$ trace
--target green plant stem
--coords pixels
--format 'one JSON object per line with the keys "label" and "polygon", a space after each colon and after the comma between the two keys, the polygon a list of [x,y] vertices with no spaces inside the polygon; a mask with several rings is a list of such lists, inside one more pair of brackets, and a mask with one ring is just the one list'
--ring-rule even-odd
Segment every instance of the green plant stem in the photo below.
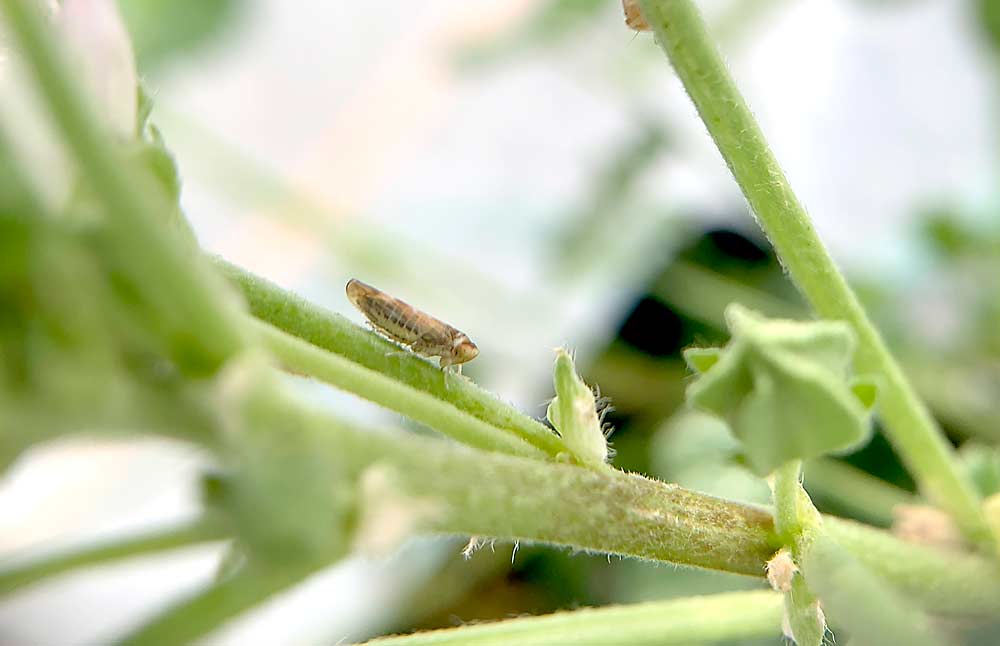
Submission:
{"label": "green plant stem", "polygon": [[163,531],[158,531],[83,548],[69,552],[41,558],[0,570],[0,597],[49,578],[82,568],[185,547],[201,543],[224,539],[227,535],[221,525],[206,519],[196,521]]}
{"label": "green plant stem", "polygon": [[[775,470],[773,477],[773,497],[775,509],[775,529],[778,536],[789,549],[796,566],[800,568],[803,560],[808,554],[820,523],[819,516],[801,485],[802,460],[790,460]],[[796,644],[803,646],[821,644],[826,631],[826,624],[822,614],[817,611],[817,599],[801,574],[796,572],[790,582],[790,589],[784,593],[784,613]]]}
{"label": "green plant stem", "polygon": [[992,536],[982,515],[975,490],[958,466],[952,450],[929,413],[912,388],[814,230],[808,216],[790,186],[714,44],[693,0],[639,0],[643,13],[687,91],[760,224],[794,282],[821,317],[848,321],[858,334],[859,346],[855,359],[856,372],[876,374],[882,378],[878,407],[888,436],[927,497],[942,508],[949,511],[968,538],[983,546],[992,543]]}
{"label": "green plant stem", "polygon": [[172,214],[163,194],[152,179],[123,161],[120,154],[109,145],[109,134],[95,119],[64,64],[56,43],[52,40],[33,0],[4,0],[0,5],[7,16],[11,32],[19,42],[26,63],[33,73],[39,90],[77,163],[77,168],[104,202],[111,217],[109,229],[111,240],[107,250],[131,270],[139,285],[155,285],[141,295],[156,304],[160,313],[199,333],[184,341],[195,345],[216,367],[244,346],[247,340],[237,321],[236,313],[223,306],[214,282],[196,268],[202,260],[189,249],[184,249],[178,235],[166,225]]}
{"label": "green plant stem", "polygon": [[[767,509],[723,500],[621,471],[598,472],[571,465],[544,462],[478,450],[411,435],[358,431],[320,413],[305,413],[292,406],[283,417],[314,427],[331,457],[340,461],[343,472],[359,473],[372,464],[390,469],[394,483],[409,497],[437,504],[438,511],[423,528],[436,533],[485,536],[506,540],[522,540],[763,577],[765,564],[779,547],[771,514]],[[994,561],[977,555],[947,552],[905,543],[884,532],[827,516],[822,524],[842,546],[905,593],[943,614],[980,615],[1000,612],[1000,569]]]}
{"label": "green plant stem", "polygon": [[[547,454],[509,431],[493,426],[429,394],[304,341],[261,321],[254,321],[254,327],[265,345],[287,370],[315,378],[402,414],[464,444],[478,448],[528,457],[545,458]],[[456,382],[463,379],[459,374],[445,376]]]}
{"label": "green plant stem", "polygon": [[333,452],[357,462],[346,469],[359,471],[372,464],[391,469],[393,482],[408,496],[441,507],[425,527],[435,533],[549,543],[581,550],[658,560],[753,576],[763,576],[763,564],[775,550],[770,513],[763,509],[723,500],[633,475],[489,453],[458,446],[445,446],[426,438],[355,432],[343,429],[331,438]]}
{"label": "green plant stem", "polygon": [[277,567],[269,568],[251,565],[228,579],[211,585],[202,591],[168,609],[123,638],[119,643],[125,646],[170,646],[190,643],[216,629],[226,621],[272,596],[297,584],[320,568],[314,564],[283,564]]}
{"label": "green plant stem", "polygon": [[[935,628],[924,611],[863,564],[855,555],[851,555],[826,533],[820,531],[801,564],[802,572],[811,589],[822,599],[823,609],[834,625],[841,627],[851,635],[851,643],[866,645],[901,644],[916,646],[942,646],[946,643],[936,634]],[[812,642],[818,645],[823,643],[821,634]]]}
{"label": "green plant stem", "polygon": [[823,531],[870,570],[891,583],[901,592],[935,614],[959,616],[988,616],[1000,613],[1000,566],[993,560],[970,554],[936,549],[899,540],[887,532],[851,521],[825,516],[823,520]]}
{"label": "green plant stem", "polygon": [[791,460],[774,471],[774,480],[773,495],[775,510],[775,530],[777,534],[786,544],[794,545],[802,529],[802,525],[799,515],[799,506],[798,502],[801,488],[800,480],[801,470],[801,460]]}
{"label": "green plant stem", "polygon": [[492,426],[508,431],[553,457],[567,451],[560,438],[545,426],[466,379],[448,379],[446,385],[444,372],[414,354],[401,354],[400,347],[378,335],[354,324],[344,317],[317,306],[274,284],[224,260],[216,258],[214,263],[242,293],[248,304],[253,316],[305,341],[437,398]]}
{"label": "green plant stem", "polygon": [[805,465],[806,487],[813,496],[819,500],[833,502],[840,508],[847,510],[862,520],[884,526],[889,526],[893,521],[893,507],[902,504],[914,504],[916,499],[910,492],[879,479],[864,471],[839,460],[824,458],[811,460]]}
{"label": "green plant stem", "polygon": [[447,646],[452,645],[487,646],[550,646],[554,644],[572,644],[580,646],[605,646],[609,644],[621,644],[657,646],[774,637],[781,632],[782,600],[780,594],[769,591],[752,591],[693,597],[620,606],[589,608],[535,617],[527,617],[450,629],[377,639],[365,643],[375,646]]}

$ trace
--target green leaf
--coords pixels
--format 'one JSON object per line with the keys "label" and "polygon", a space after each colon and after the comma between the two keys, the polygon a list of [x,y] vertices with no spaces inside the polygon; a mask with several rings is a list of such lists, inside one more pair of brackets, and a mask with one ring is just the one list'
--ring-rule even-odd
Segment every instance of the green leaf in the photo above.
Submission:
{"label": "green leaf", "polygon": [[721,354],[721,350],[717,348],[686,348],[682,354],[684,359],[689,368],[698,374],[706,372],[719,361]]}
{"label": "green leaf", "polygon": [[608,456],[607,443],[602,430],[600,418],[596,410],[594,393],[582,380],[576,372],[572,357],[565,349],[558,349],[554,372],[554,381],[556,396],[549,405],[546,416],[559,433],[575,458],[582,464],[594,466],[604,464]]}
{"label": "green leaf", "polygon": [[[734,303],[726,310],[726,319],[732,334],[731,342],[719,352],[715,361],[688,387],[687,398],[690,405],[727,419],[736,438],[741,440],[750,466],[758,474],[765,475],[789,460],[811,458],[856,447],[866,441],[870,435],[869,409],[874,401],[876,390],[871,380],[849,380],[849,368],[855,345],[854,333],[846,323],[834,321],[800,322],[767,318]],[[703,366],[713,357],[704,350],[688,350],[684,358]]]}
{"label": "green leaf", "polygon": [[966,442],[960,449],[959,456],[965,469],[981,495],[986,497],[1000,492],[1000,453],[996,448],[975,442]]}
{"label": "green leaf", "polygon": [[850,380],[850,386],[852,391],[862,405],[868,410],[873,409],[877,401],[878,391],[877,381],[873,378],[869,377],[856,377]]}
{"label": "green leaf", "polygon": [[725,422],[714,416],[700,412],[682,409],[657,431],[651,443],[651,474],[661,479],[720,497],[767,505],[771,499],[771,492],[764,480],[751,473],[742,462],[742,447],[729,430]]}

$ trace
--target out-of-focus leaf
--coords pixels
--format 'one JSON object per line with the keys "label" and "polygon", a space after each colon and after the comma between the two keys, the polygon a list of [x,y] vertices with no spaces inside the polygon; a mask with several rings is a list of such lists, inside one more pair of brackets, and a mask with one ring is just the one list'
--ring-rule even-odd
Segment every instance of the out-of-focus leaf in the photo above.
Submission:
{"label": "out-of-focus leaf", "polygon": [[742,447],[726,427],[725,423],[716,417],[695,411],[684,410],[676,415],[656,433],[651,445],[653,474],[670,482],[675,482],[683,486],[717,496],[761,504],[769,503],[772,495],[765,481],[751,473],[742,462]]}
{"label": "out-of-focus leaf", "polygon": [[849,367],[855,347],[853,332],[847,324],[835,321],[799,322],[767,318],[735,304],[726,309],[726,318],[732,337],[716,363],[698,377],[687,389],[687,400],[695,407],[725,418],[743,445],[750,466],[760,475],[765,475],[789,460],[809,458],[858,446],[870,437],[869,408],[874,400],[874,386],[866,381],[850,382]]}
{"label": "out-of-focus leaf", "polygon": [[1000,4],[995,0],[976,0],[977,9],[981,28],[992,46],[998,51],[1000,51]]}
{"label": "out-of-focus leaf", "polygon": [[683,357],[689,368],[699,374],[706,372],[720,360],[722,350],[718,348],[688,348],[683,353]]}
{"label": "out-of-focus leaf", "polygon": [[987,497],[1000,492],[1000,453],[997,448],[974,442],[967,442],[962,446],[959,454],[965,469],[982,496]]}
{"label": "out-of-focus leaf", "polygon": [[931,626],[927,616],[909,604],[907,600],[838,545],[821,531],[803,560],[802,570],[810,589],[818,596],[831,625],[848,633],[850,643],[857,646],[882,646],[886,644],[905,644],[913,646],[938,646],[943,643]]}
{"label": "out-of-focus leaf", "polygon": [[617,0],[546,0],[527,18],[508,32],[486,43],[476,43],[459,52],[458,63],[466,67],[484,66],[503,61],[523,51],[557,44],[567,37],[597,21],[604,14],[603,10],[611,7]]}
{"label": "out-of-focus leaf", "polygon": [[245,4],[242,0],[118,0],[125,23],[131,35],[141,69],[148,70],[161,65],[171,58],[185,54],[205,45],[220,34],[233,21]]}
{"label": "out-of-focus leaf", "polygon": [[256,379],[260,372],[255,360],[244,360],[227,368],[222,406],[235,417],[229,421],[242,430],[224,452],[227,475],[222,479],[223,487],[215,487],[214,503],[220,505],[219,512],[230,514],[251,560],[266,563],[324,563],[340,557],[349,547],[348,529],[356,504],[355,487],[349,480],[337,481],[343,470],[325,452],[314,449],[320,440],[313,435],[315,427],[286,415],[276,418],[273,385]]}
{"label": "out-of-focus leaf", "polygon": [[980,245],[981,241],[960,222],[956,213],[946,210],[935,210],[924,215],[921,225],[921,235],[937,253],[949,258],[953,258],[964,254]]}
{"label": "out-of-focus leaf", "polygon": [[161,430],[196,438],[212,424],[207,410],[209,394],[196,382],[187,382],[171,359],[170,341],[161,337],[160,322],[143,306],[142,299],[115,272],[104,266],[94,237],[80,235],[67,223],[28,216],[21,218],[0,217],[0,408],[5,412],[0,421],[0,457],[5,464],[26,447],[67,432],[92,431],[104,426],[115,429]]}

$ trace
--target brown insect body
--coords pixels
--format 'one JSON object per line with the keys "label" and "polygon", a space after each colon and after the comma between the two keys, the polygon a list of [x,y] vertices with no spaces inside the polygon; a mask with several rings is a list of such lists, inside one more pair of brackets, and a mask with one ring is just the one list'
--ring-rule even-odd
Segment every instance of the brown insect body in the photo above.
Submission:
{"label": "brown insect body", "polygon": [[399,344],[409,347],[413,352],[430,357],[439,357],[442,368],[467,362],[478,356],[478,348],[465,333],[362,281],[352,279],[346,284],[347,297],[378,331]]}
{"label": "brown insect body", "polygon": [[637,2],[637,0],[622,0],[626,23],[629,27],[637,31],[650,31],[651,27],[642,14]]}

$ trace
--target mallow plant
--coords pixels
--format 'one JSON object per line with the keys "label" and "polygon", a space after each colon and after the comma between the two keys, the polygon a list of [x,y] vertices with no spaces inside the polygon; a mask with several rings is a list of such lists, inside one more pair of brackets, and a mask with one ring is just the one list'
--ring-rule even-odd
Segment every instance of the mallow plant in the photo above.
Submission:
{"label": "mallow plant", "polygon": [[[790,278],[812,306],[814,320],[774,320],[734,302],[724,310],[731,340],[722,348],[689,348],[688,405],[724,419],[753,473],[768,482],[774,497],[769,508],[721,499],[612,467],[593,388],[579,377],[570,352],[556,351],[547,426],[465,378],[447,374],[389,341],[228,262],[200,251],[179,209],[177,169],[155,126],[112,2],[66,0],[49,16],[35,0],[1,0],[4,50],[0,120],[0,463],[7,468],[29,447],[70,435],[115,437],[164,436],[199,446],[212,460],[202,478],[202,516],[183,525],[33,561],[13,560],[0,572],[0,593],[6,594],[71,571],[199,543],[226,541],[231,554],[216,580],[119,638],[123,644],[178,644],[200,640],[232,618],[356,551],[386,555],[411,535],[450,535],[528,542],[756,577],[771,584],[763,589],[557,613],[375,640],[387,644],[691,644],[785,636],[801,646],[823,644],[834,635],[858,644],[944,644],[957,627],[986,623],[1000,612],[1000,574],[995,533],[1000,517],[995,500],[984,501],[815,232],[690,0],[640,0],[629,4],[633,23],[648,27],[676,72]],[[962,536],[959,546],[914,545],[877,528],[819,514],[802,486],[802,462],[855,450],[870,437],[876,417],[918,486],[920,497]],[[364,428],[309,405],[281,379],[283,372],[303,375],[375,403],[436,431],[436,437]]]}

